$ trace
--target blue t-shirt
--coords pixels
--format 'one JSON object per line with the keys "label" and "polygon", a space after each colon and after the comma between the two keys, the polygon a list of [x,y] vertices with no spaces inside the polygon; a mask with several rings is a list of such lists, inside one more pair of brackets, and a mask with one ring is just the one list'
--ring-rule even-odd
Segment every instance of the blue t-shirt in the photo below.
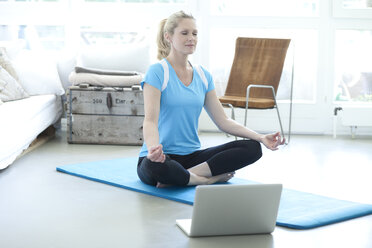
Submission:
{"label": "blue t-shirt", "polygon": [[[193,67],[193,78],[190,86],[185,86],[179,79],[176,73],[168,61],[164,59],[168,65],[169,71],[169,80],[166,88],[162,91],[164,79],[164,71],[161,64],[157,63],[150,66],[141,85],[144,86],[144,83],[151,85],[161,91],[160,108],[158,124],[159,137],[159,141],[163,146],[163,152],[166,154],[171,154],[186,155],[200,149],[201,145],[198,135],[198,120],[204,104],[206,93],[214,89],[214,84],[210,73],[203,68],[204,73],[208,83],[208,88],[203,82],[195,67]],[[146,144],[144,142],[139,157],[147,156],[148,151]]]}

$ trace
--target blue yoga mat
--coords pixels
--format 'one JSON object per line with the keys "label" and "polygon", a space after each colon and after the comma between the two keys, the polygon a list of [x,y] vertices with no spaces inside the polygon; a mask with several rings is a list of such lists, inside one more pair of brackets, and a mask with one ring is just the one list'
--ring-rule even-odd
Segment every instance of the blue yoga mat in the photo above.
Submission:
{"label": "blue yoga mat", "polygon": [[[287,189],[283,189],[277,221],[277,225],[297,229],[307,229],[343,221],[354,218],[372,214],[372,205],[356,203],[298,191]],[[144,184],[138,178],[136,172],[137,158],[119,158],[121,159],[108,160],[68,165],[57,167],[57,171],[92,180],[131,190],[192,205],[194,200],[195,187],[178,187],[158,188]],[[237,178],[234,178],[228,182],[231,184],[251,184],[255,182]]]}

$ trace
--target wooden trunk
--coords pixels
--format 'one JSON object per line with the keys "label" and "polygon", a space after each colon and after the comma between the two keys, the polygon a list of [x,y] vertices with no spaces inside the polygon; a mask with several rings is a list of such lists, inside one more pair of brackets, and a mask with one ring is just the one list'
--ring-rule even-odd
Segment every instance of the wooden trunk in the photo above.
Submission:
{"label": "wooden trunk", "polygon": [[67,95],[67,138],[69,143],[109,144],[134,145],[141,145],[143,142],[143,127],[144,111],[143,92],[139,86],[133,86],[130,88],[93,87],[89,86],[70,86]]}

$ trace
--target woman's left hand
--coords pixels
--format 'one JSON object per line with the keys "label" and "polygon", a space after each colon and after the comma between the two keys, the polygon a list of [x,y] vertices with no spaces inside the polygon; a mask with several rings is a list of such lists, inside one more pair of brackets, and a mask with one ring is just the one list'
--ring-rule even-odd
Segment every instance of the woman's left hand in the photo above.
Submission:
{"label": "woman's left hand", "polygon": [[278,150],[278,146],[283,145],[285,142],[285,138],[283,137],[282,139],[280,132],[276,132],[278,133],[264,135],[262,136],[261,141],[268,149],[273,150],[273,151]]}

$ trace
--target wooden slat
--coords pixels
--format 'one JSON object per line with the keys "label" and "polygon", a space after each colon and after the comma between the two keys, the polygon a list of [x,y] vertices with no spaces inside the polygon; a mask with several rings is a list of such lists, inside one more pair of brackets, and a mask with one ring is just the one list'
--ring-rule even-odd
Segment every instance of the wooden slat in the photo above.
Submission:
{"label": "wooden slat", "polygon": [[29,147],[20,154],[17,158],[17,159],[27,154],[32,151],[41,146],[50,140],[55,137],[55,131],[56,131],[53,125],[51,125],[38,135],[36,139],[31,143]]}
{"label": "wooden slat", "polygon": [[72,114],[72,126],[68,117],[67,136],[69,143],[109,144],[136,145],[141,145],[143,141],[142,127],[144,116],[123,116],[101,115],[86,115]]}
{"label": "wooden slat", "polygon": [[[125,89],[121,91],[117,91],[112,88],[105,88],[102,90],[96,90],[92,87],[86,89],[74,88],[70,88],[68,98],[69,102],[71,98],[71,106],[68,102],[68,112],[71,112],[73,114],[100,114],[121,115],[144,116],[144,106],[143,95],[142,90],[129,90]],[[112,104],[109,104],[109,98],[111,98]]]}

